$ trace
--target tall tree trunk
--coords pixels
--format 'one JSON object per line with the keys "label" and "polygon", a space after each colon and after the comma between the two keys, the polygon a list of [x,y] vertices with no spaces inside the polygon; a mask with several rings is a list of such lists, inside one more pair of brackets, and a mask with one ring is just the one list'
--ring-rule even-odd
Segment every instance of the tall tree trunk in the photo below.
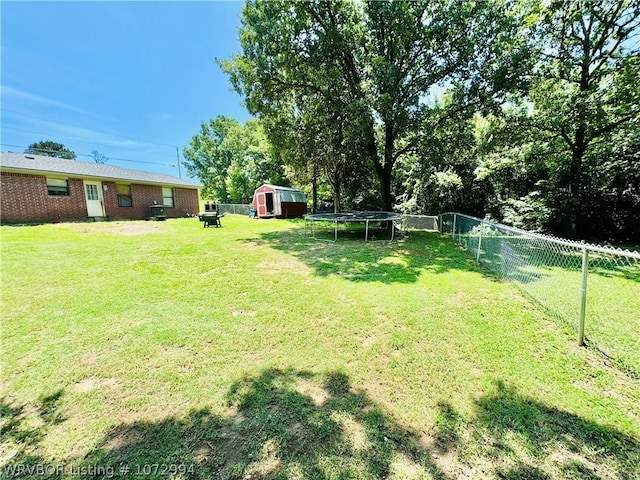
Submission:
{"label": "tall tree trunk", "polygon": [[391,185],[392,185],[392,164],[385,164],[381,171],[379,178],[380,180],[382,195],[382,207],[383,211],[389,211],[389,212],[393,210],[393,201]]}
{"label": "tall tree trunk", "polygon": [[568,221],[569,233],[574,238],[584,235],[584,230],[583,207],[585,199],[583,193],[584,189],[583,182],[583,160],[586,148],[584,140],[584,124],[576,130],[576,142],[572,150],[571,164],[569,170],[569,179],[568,186],[570,197],[570,202],[568,216]]}
{"label": "tall tree trunk", "polygon": [[333,188],[334,209],[334,213],[337,213],[341,211],[341,190],[339,185],[338,185]]}
{"label": "tall tree trunk", "polygon": [[316,161],[313,161],[312,170],[312,213],[318,213],[318,195],[317,190],[318,178],[317,165]]}
{"label": "tall tree trunk", "polygon": [[384,157],[382,164],[376,154],[375,161],[376,172],[380,183],[380,188],[382,197],[381,202],[382,209],[385,211],[392,211],[393,207],[392,184],[392,173],[394,161],[394,148],[395,142],[394,125],[392,121],[387,121],[384,128],[385,130]]}
{"label": "tall tree trunk", "polygon": [[568,221],[569,233],[573,238],[577,238],[583,234],[583,217],[582,213],[583,207],[583,158],[588,146],[586,131],[586,115],[583,95],[589,89],[588,72],[583,69],[582,78],[580,85],[580,96],[576,104],[577,116],[577,123],[571,147],[571,162],[569,168],[568,188],[570,197],[570,202],[568,216]]}

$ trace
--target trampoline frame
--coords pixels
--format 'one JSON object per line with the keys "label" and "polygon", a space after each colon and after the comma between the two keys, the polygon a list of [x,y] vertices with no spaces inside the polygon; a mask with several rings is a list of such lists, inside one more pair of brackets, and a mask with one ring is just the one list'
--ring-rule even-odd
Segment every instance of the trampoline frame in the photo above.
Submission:
{"label": "trampoline frame", "polygon": [[[335,242],[338,240],[338,225],[349,223],[365,223],[365,242],[385,242],[394,240],[395,226],[396,222],[402,222],[402,215],[394,212],[366,211],[359,212],[343,212],[331,213],[311,214],[305,215],[305,235],[308,235],[308,223],[312,224],[310,229],[313,240]],[[369,228],[370,222],[391,222],[391,238],[388,240],[369,240]],[[334,240],[315,237],[315,223],[319,221],[330,222],[334,222]]]}

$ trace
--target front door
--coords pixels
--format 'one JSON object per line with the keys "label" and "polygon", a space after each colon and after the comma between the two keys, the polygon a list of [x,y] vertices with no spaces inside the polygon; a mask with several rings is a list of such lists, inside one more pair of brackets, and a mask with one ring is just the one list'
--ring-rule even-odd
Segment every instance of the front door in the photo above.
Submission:
{"label": "front door", "polygon": [[96,182],[84,181],[85,193],[88,215],[90,217],[104,217],[105,215],[103,202],[101,182]]}

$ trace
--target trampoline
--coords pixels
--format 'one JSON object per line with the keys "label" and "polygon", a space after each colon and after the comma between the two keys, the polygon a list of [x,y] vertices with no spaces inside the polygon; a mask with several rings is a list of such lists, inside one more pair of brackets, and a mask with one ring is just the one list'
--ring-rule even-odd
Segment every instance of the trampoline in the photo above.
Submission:
{"label": "trampoline", "polygon": [[[311,232],[312,237],[316,240],[337,242],[339,226],[342,226],[346,228],[346,224],[351,223],[363,224],[365,228],[365,242],[372,241],[390,241],[394,240],[395,222],[402,222],[402,215],[391,212],[369,211],[363,211],[359,212],[345,212],[331,213],[309,214],[305,216],[305,233]],[[333,224],[333,240],[316,237],[316,223],[323,222]],[[375,225],[379,230],[382,225],[385,225],[384,229],[391,229],[390,240],[376,240],[374,236],[370,238],[371,227]]]}

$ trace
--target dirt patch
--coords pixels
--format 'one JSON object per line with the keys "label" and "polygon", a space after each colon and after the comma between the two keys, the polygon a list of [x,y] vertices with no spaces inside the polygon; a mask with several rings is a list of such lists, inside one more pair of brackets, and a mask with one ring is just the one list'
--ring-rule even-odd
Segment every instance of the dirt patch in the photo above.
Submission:
{"label": "dirt patch", "polygon": [[110,452],[115,452],[140,442],[143,438],[140,432],[137,429],[133,428],[127,431],[121,432],[109,439],[106,443],[104,449]]}
{"label": "dirt patch", "polygon": [[147,225],[125,226],[115,230],[114,233],[118,233],[120,234],[129,236],[134,235],[141,235],[153,233],[159,233],[160,229],[158,226],[151,224]]}
{"label": "dirt patch", "polygon": [[239,410],[236,405],[231,405],[228,409],[226,413],[226,416],[231,419],[232,423],[237,426],[238,425],[239,425],[245,420],[245,416]]}
{"label": "dirt patch", "polygon": [[150,234],[153,233],[160,233],[163,229],[163,225],[156,222],[136,221],[127,221],[125,222],[108,222],[86,223],[73,223],[63,224],[67,227],[82,233],[104,233],[126,235],[126,236]]}
{"label": "dirt patch", "polygon": [[278,445],[274,439],[269,439],[263,446],[260,459],[250,464],[245,471],[242,478],[244,479],[261,478],[269,478],[280,467],[281,463],[280,459],[278,457]]}
{"label": "dirt patch", "polygon": [[80,358],[79,363],[83,366],[91,366],[96,364],[98,359],[98,355],[95,353],[88,353]]}
{"label": "dirt patch", "polygon": [[72,393],[85,393],[94,390],[112,389],[117,388],[118,384],[117,380],[113,378],[107,378],[103,379],[92,377],[81,380],[69,388]]}
{"label": "dirt patch", "polygon": [[372,447],[368,438],[367,433],[363,425],[355,420],[349,415],[337,412],[333,412],[330,417],[339,425],[342,432],[351,445],[352,449],[356,452],[365,452]]}
{"label": "dirt patch", "polygon": [[310,397],[315,405],[319,407],[323,406],[329,398],[329,394],[326,390],[315,383],[311,381],[306,380],[302,380],[296,385],[295,390],[302,395]]}
{"label": "dirt patch", "polygon": [[213,455],[213,450],[209,443],[202,443],[195,447],[193,458],[196,463],[201,466],[207,464]]}
{"label": "dirt patch", "polygon": [[377,337],[374,335],[370,335],[363,340],[362,345],[364,347],[369,347],[373,345],[377,341]]}

